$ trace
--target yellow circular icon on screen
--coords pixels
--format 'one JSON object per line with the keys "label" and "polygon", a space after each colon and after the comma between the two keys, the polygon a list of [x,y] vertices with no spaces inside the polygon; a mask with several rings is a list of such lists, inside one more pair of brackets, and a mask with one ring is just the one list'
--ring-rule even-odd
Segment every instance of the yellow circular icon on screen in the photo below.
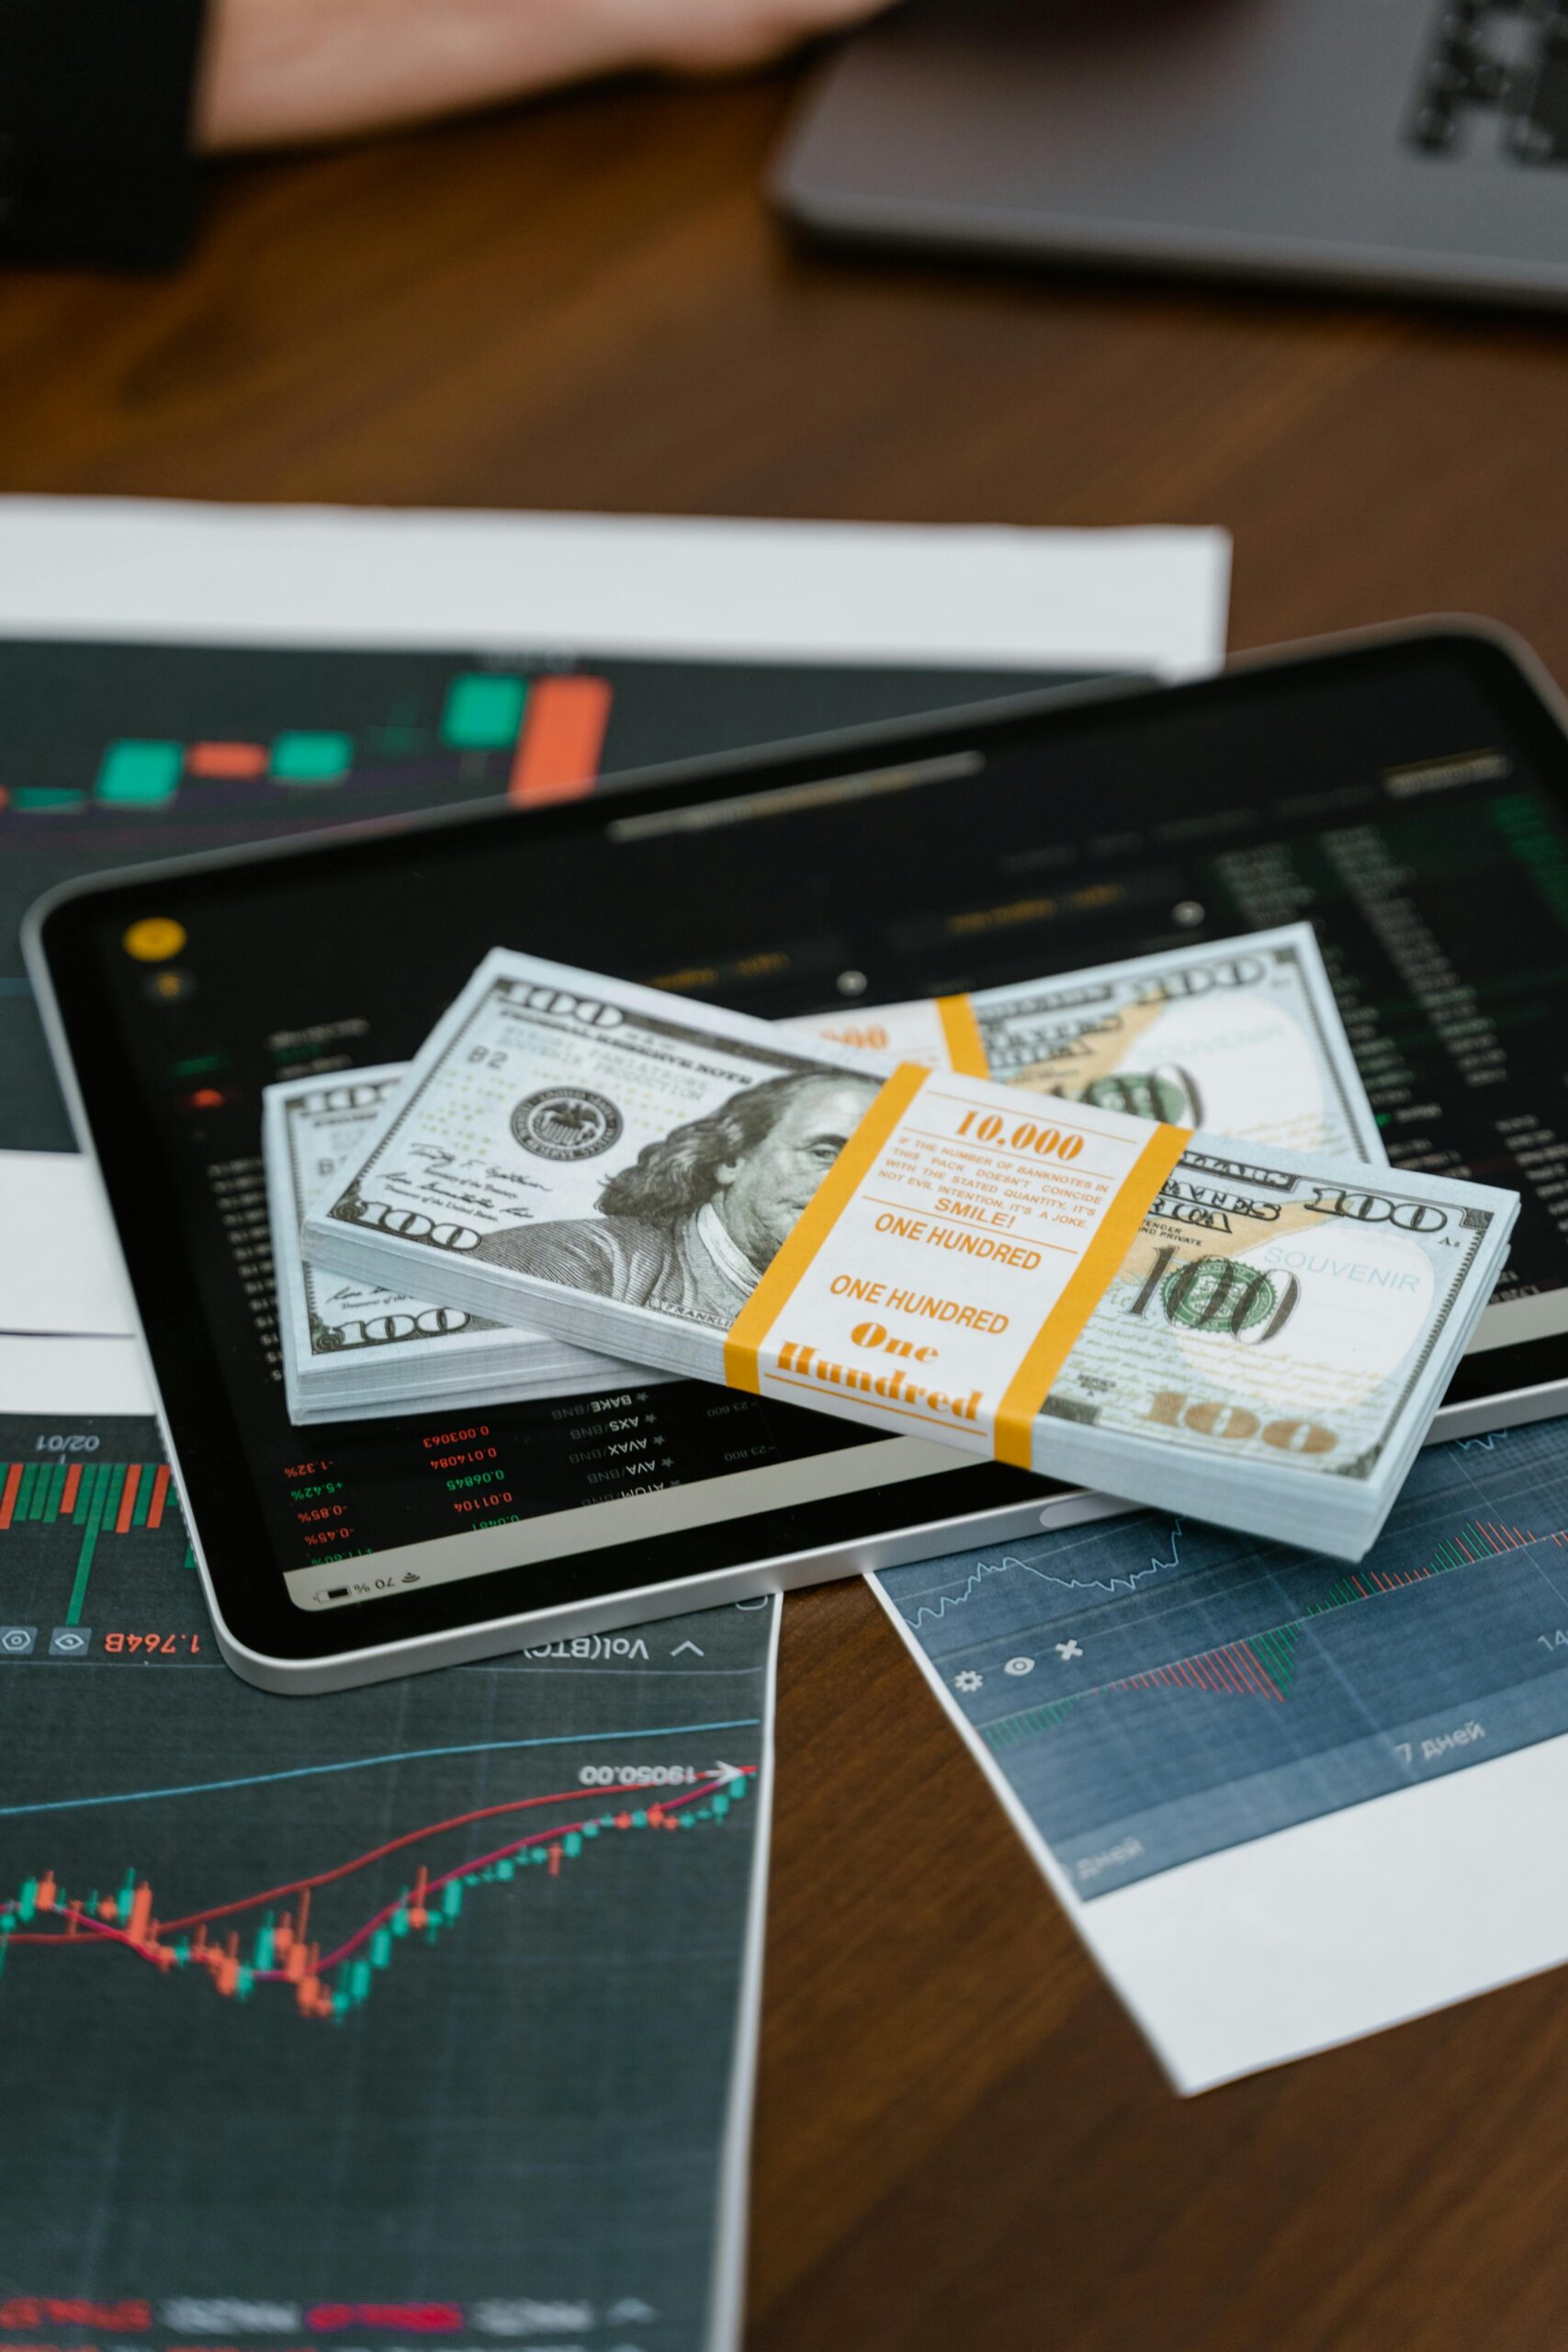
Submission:
{"label": "yellow circular icon on screen", "polygon": [[168,918],[145,918],[132,924],[124,933],[122,944],[126,953],[136,960],[150,963],[165,961],[176,956],[186,944],[186,932],[177,921]]}

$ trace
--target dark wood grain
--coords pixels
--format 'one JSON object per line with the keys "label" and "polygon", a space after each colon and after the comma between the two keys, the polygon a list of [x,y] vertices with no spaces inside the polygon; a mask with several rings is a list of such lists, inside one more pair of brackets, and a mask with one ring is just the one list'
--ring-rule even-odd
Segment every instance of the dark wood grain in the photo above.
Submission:
{"label": "dark wood grain", "polygon": [[[167,280],[16,276],[0,288],[0,489],[1024,523],[1224,522],[1235,535],[1235,641],[1242,646],[1435,609],[1484,611],[1513,624],[1568,678],[1568,329],[1533,320],[808,256],[779,237],[757,190],[793,85],[784,75],[722,91],[615,90],[324,157],[231,166],[214,175],[205,236],[188,269]],[[1172,2098],[867,1595],[845,1584],[788,1604],[750,2271],[754,2352],[1558,2352],[1568,2340],[1568,1985],[1553,1975],[1193,2103]]]}

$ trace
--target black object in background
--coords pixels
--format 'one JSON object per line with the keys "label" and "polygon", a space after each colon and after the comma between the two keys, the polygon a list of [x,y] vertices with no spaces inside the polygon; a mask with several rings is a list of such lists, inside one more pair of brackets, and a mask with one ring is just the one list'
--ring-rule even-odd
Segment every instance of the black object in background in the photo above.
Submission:
{"label": "black object in background", "polygon": [[205,11],[204,0],[0,0],[0,258],[155,266],[177,259],[189,235],[196,174],[189,150],[189,116]]}

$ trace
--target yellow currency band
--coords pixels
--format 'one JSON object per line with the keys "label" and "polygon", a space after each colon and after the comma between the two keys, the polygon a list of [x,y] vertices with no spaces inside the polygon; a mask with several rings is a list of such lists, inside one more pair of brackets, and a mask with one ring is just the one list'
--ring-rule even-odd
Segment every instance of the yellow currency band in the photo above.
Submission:
{"label": "yellow currency band", "polygon": [[996,1414],[993,1458],[1025,1471],[1032,1469],[1032,1425],[1055,1380],[1136,1236],[1143,1221],[1190,1138],[1191,1130],[1163,1124],[1156,1126],[1125,1177],[1089,1246],[1004,1392]]}
{"label": "yellow currency band", "polygon": [[[1095,1236],[1009,1384],[997,1410],[993,1458],[1021,1469],[1031,1469],[1032,1425],[1058,1373],[1134,1239],[1144,1219],[1191,1136],[1189,1129],[1165,1124],[1156,1125],[1123,1179]],[[919,1065],[903,1064],[885,1083],[727,1333],[724,1358],[726,1385],[749,1393],[761,1394],[760,1349],[891,1135],[931,1073]]]}
{"label": "yellow currency band", "polygon": [[970,997],[966,993],[935,1000],[951,1069],[954,1073],[984,1079],[989,1076],[988,1060]]}
{"label": "yellow currency band", "polygon": [[759,1349],[886,1141],[931,1072],[919,1065],[901,1064],[885,1082],[728,1330],[725,1345],[725,1379],[729,1387],[760,1394]]}

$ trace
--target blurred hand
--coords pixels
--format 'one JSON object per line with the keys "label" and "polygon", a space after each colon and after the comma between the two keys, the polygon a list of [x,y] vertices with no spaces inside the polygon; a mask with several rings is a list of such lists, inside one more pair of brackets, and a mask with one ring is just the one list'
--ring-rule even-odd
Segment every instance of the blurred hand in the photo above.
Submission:
{"label": "blurred hand", "polygon": [[317,141],[500,101],[586,76],[626,70],[722,71],[761,62],[811,34],[840,27],[874,12],[884,0],[214,0],[197,107],[197,139],[207,149]]}

